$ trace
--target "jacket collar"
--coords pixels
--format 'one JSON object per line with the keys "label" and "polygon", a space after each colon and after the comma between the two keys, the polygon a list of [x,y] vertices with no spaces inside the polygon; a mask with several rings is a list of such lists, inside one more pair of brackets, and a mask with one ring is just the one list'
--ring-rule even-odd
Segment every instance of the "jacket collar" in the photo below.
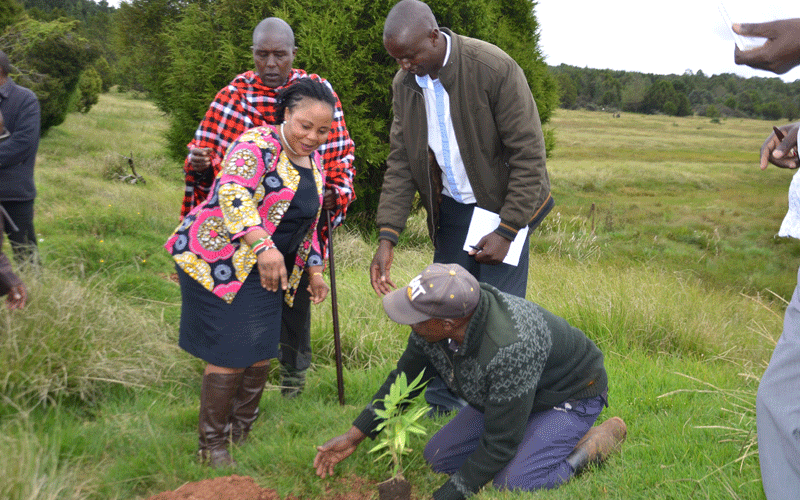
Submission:
{"label": "jacket collar", "polygon": [[480,347],[486,327],[490,307],[490,303],[494,297],[491,296],[492,292],[497,290],[490,286],[481,282],[480,298],[472,317],[465,331],[463,343],[458,350],[458,355],[466,355],[477,351]]}
{"label": "jacket collar", "polygon": [[449,89],[454,84],[456,76],[456,68],[459,67],[460,61],[462,41],[460,37],[447,28],[440,28],[440,30],[450,36],[451,44],[450,54],[446,63],[439,71],[439,79],[445,89]]}
{"label": "jacket collar", "polygon": [[[462,43],[460,37],[449,29],[439,27],[440,31],[450,36],[450,53],[446,63],[439,71],[439,80],[445,89],[449,89],[455,81],[457,68],[460,60],[460,51]],[[403,80],[403,84],[418,92],[422,92],[421,88],[417,82],[414,74],[401,69],[400,71],[404,73]]]}

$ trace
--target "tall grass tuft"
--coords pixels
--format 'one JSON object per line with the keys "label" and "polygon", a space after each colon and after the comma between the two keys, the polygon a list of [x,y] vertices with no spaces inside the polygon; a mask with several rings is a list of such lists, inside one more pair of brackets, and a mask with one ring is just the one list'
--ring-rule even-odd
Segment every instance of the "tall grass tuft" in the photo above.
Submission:
{"label": "tall grass tuft", "polygon": [[11,500],[78,500],[87,498],[89,493],[96,490],[96,480],[89,478],[82,474],[82,469],[62,457],[57,431],[43,435],[34,433],[26,423],[15,421],[3,426],[0,433],[0,447],[3,451],[0,455],[0,474],[3,478],[0,482],[0,498]]}
{"label": "tall grass tuft", "polygon": [[572,217],[568,220],[558,211],[547,216],[532,236],[530,244],[532,249],[544,251],[549,254],[572,260],[583,261],[596,261],[601,252],[595,231],[594,220],[576,216]]}
{"label": "tall grass tuft", "polygon": [[24,276],[29,292],[29,302],[25,310],[11,312],[3,309],[0,316],[0,392],[5,403],[23,411],[31,405],[53,403],[63,397],[74,397],[93,402],[110,385],[131,388],[145,388],[169,378],[179,379],[186,369],[186,358],[177,356],[178,350],[172,337],[175,333],[160,320],[125,302],[110,292],[111,285],[108,281],[93,277],[80,281],[64,279],[49,268],[45,268],[38,275],[30,273]]}
{"label": "tall grass tuft", "polygon": [[615,267],[602,264],[577,262],[551,257],[532,258],[527,298],[566,318],[585,332],[602,347],[635,348],[654,354],[665,354],[703,358],[720,358],[749,365],[767,358],[770,347],[754,331],[780,331],[781,319],[761,304],[737,293],[709,289],[699,280],[686,273],[670,272],[653,266],[635,265]]}
{"label": "tall grass tuft", "polygon": [[[345,228],[334,231],[334,252],[336,272],[336,289],[344,364],[361,369],[368,369],[396,360],[397,354],[404,349],[409,332],[409,328],[392,322],[384,313],[381,301],[370,284],[369,269],[377,245],[376,241],[365,240],[356,230]],[[425,228],[424,214],[416,212],[411,216],[406,232],[411,234],[410,239],[403,239],[395,250],[394,259],[390,271],[390,277],[397,287],[405,286],[410,280],[432,261],[433,249]],[[331,362],[335,359],[331,310],[333,297],[329,296],[327,300],[312,310],[312,338],[314,355],[317,362]]]}

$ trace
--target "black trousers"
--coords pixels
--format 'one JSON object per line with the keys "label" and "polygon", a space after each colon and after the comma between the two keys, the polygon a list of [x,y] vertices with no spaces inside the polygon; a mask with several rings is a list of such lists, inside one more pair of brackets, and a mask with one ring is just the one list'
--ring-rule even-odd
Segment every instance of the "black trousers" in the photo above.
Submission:
{"label": "black trousers", "polygon": [[[527,285],[529,261],[529,252],[528,239],[524,243],[518,266],[501,263],[496,265],[480,264],[463,249],[475,205],[468,205],[459,203],[447,196],[442,196],[440,207],[439,227],[436,236],[436,248],[433,259],[435,263],[455,263],[461,265],[480,282],[485,282],[505,292],[525,299]],[[487,228],[487,234],[494,228]]]}
{"label": "black trousers", "polygon": [[310,295],[308,291],[309,281],[308,273],[304,272],[294,299],[294,307],[289,307],[284,301],[282,312],[280,343],[280,354],[279,359],[281,363],[297,370],[304,370],[309,368],[312,359],[310,327],[310,320],[311,316],[310,309],[311,304]]}
{"label": "black trousers", "polygon": [[29,263],[38,264],[39,262],[37,247],[37,239],[33,221],[34,213],[34,200],[29,200],[25,201],[0,201],[0,203],[17,227],[16,232],[11,225],[7,221],[4,225],[4,230],[9,240],[16,262],[22,265]]}

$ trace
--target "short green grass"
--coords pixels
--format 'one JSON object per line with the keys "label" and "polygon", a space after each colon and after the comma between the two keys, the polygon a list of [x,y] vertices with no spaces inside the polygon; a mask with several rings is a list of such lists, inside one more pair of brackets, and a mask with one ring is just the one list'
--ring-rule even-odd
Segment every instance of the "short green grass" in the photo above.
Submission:
{"label": "short green grass", "polygon": [[[688,271],[718,287],[733,287],[746,293],[757,294],[769,289],[784,297],[790,297],[796,281],[796,274],[788,271],[800,253],[800,247],[782,238],[774,238],[787,207],[787,189],[793,172],[772,168],[763,172],[758,168],[759,148],[771,129],[771,123],[755,120],[729,119],[715,125],[703,117],[671,118],[660,116],[626,114],[614,119],[611,114],[559,110],[552,122],[559,138],[557,149],[548,164],[559,216],[549,217],[545,224],[559,220],[571,230],[594,231],[603,261],[634,261]],[[533,238],[538,251],[548,250],[547,242],[539,243]]]}
{"label": "short green grass", "polygon": [[[758,149],[771,123],[730,119],[714,125],[706,119],[559,111],[553,119],[560,145],[548,163],[557,206],[533,237],[528,296],[585,331],[604,350],[610,381],[610,405],[600,419],[619,414],[629,425],[629,437],[620,454],[557,490],[524,495],[485,488],[480,499],[549,498],[705,498],[762,499],[753,408],[756,386],[781,329],[783,308],[794,287],[800,249],[796,242],[774,238],[785,210],[790,172],[757,169]],[[0,311],[0,448],[0,499],[141,499],[187,482],[228,473],[201,468],[194,460],[201,363],[176,347],[181,291],[169,277],[174,267],[161,245],[176,224],[182,191],[181,166],[163,153],[165,120],[147,100],[111,92],[87,115],[74,114],[42,140],[37,167],[37,229],[45,266],[38,273],[23,272],[32,296],[25,311]],[[338,303],[345,367],[346,406],[338,406],[329,300],[314,310],[312,329],[315,363],[302,398],[286,401],[278,394],[276,372],[271,377],[250,443],[232,451],[240,464],[236,473],[253,476],[260,485],[303,498],[320,498],[326,490],[346,492],[354,475],[377,483],[391,472],[363,447],[339,466],[337,479],[318,480],[311,467],[316,445],[345,430],[381,382],[403,348],[409,331],[386,318],[366,276],[376,241],[351,226],[335,232]],[[432,259],[421,214],[415,215],[396,255],[392,277],[404,284]],[[425,498],[446,479],[429,471],[421,457],[424,438],[413,438],[404,468],[419,498]],[[129,156],[146,183],[123,184],[110,176],[126,170]],[[428,431],[433,433],[443,421],[425,420]]]}

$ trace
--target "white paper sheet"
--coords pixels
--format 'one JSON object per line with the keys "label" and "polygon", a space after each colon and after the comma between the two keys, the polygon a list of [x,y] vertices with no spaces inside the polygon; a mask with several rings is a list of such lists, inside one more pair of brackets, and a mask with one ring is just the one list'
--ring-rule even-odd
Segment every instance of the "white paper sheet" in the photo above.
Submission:
{"label": "white paper sheet", "polygon": [[[468,252],[472,250],[471,246],[476,245],[482,237],[494,231],[499,225],[501,220],[499,215],[476,206],[474,210],[463,249]],[[510,246],[507,254],[503,262],[514,266],[518,266],[523,245],[526,240],[529,228],[525,226],[518,232],[516,237]]]}

